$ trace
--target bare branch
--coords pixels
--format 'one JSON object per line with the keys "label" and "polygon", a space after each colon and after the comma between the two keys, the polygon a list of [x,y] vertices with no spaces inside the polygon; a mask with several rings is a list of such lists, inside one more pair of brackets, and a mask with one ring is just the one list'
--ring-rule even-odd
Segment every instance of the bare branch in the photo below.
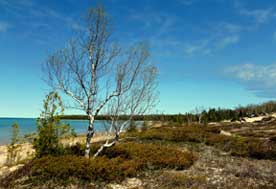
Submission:
{"label": "bare branch", "polygon": [[[47,82],[51,87],[60,91],[72,99],[75,104],[69,107],[81,109],[85,112],[89,120],[87,132],[86,149],[86,157],[88,157],[90,149],[90,141],[94,134],[94,124],[95,116],[99,115],[102,110],[109,110],[111,119],[109,131],[115,131],[116,138],[121,131],[129,122],[124,123],[119,120],[121,114],[129,115],[129,119],[132,119],[133,115],[145,113],[151,106],[151,101],[153,98],[152,92],[154,88],[150,87],[152,83],[149,79],[154,81],[155,77],[144,76],[149,68],[148,62],[149,52],[146,44],[141,43],[125,51],[121,48],[112,40],[110,22],[109,18],[102,7],[96,7],[89,11],[86,18],[86,26],[79,37],[73,40],[64,48],[53,53],[48,59],[44,66],[44,71],[47,77]],[[105,146],[109,146],[108,142]]]}

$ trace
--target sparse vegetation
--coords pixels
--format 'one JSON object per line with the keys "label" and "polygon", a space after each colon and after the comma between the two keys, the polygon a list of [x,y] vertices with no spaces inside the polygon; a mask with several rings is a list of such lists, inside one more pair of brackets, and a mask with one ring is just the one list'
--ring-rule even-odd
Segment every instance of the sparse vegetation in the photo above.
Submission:
{"label": "sparse vegetation", "polygon": [[20,141],[19,135],[20,129],[18,124],[13,124],[12,127],[11,143],[7,146],[8,150],[7,156],[7,160],[6,164],[9,166],[16,164],[20,159],[19,154],[19,153],[21,149],[21,143],[20,145],[21,139]]}

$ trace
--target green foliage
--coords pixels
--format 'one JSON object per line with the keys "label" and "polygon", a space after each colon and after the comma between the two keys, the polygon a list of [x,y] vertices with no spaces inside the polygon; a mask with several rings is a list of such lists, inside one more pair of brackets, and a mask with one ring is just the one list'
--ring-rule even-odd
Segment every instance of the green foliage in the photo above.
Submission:
{"label": "green foliage", "polygon": [[99,157],[95,159],[89,159],[89,160],[84,157],[74,156],[68,155],[66,156],[61,156],[57,157],[49,156],[44,157],[33,162],[31,176],[36,177],[37,182],[43,182],[51,180],[65,185],[69,183],[73,178],[77,179],[83,182],[100,181],[110,182],[111,181],[122,181],[125,177],[134,176],[136,171],[136,162],[132,161],[126,161],[120,157],[111,159],[104,157]]}
{"label": "green foliage", "polygon": [[176,169],[183,169],[189,167],[196,159],[194,155],[190,152],[183,152],[172,148],[154,144],[142,144],[130,142],[123,143],[113,146],[115,147],[105,149],[102,155],[111,158],[122,157],[129,160],[134,160],[138,163],[140,168],[149,169],[171,168]]}
{"label": "green foliage", "polygon": [[[5,179],[5,186],[11,186],[15,179],[19,179],[24,176],[29,176],[29,178],[33,184],[40,185],[44,184],[48,182],[52,182],[65,185],[76,182],[80,183],[87,182],[110,182],[121,181],[128,177],[132,177],[136,176],[144,171],[149,169],[154,170],[165,168],[183,169],[189,167],[196,159],[194,155],[190,152],[183,152],[173,148],[165,147],[160,145],[132,143],[130,142],[125,143],[119,143],[111,148],[105,149],[101,155],[94,159],[87,159],[82,156],[73,155],[53,156],[46,156],[34,160],[23,168],[29,170],[23,174],[20,174],[24,171],[20,169]],[[84,149],[80,144],[77,148]],[[96,146],[91,150],[97,150]],[[78,150],[74,152],[79,152]]]}
{"label": "green foliage", "polygon": [[[183,169],[191,165],[197,158],[190,152],[183,152],[173,148],[165,146],[154,144],[148,144],[129,142],[120,143],[110,148],[105,148],[100,155],[106,157],[110,159],[119,157],[128,160],[134,160],[139,163],[140,168],[151,169],[170,168],[179,169]],[[66,148],[64,154],[69,155],[77,155],[82,156],[84,153],[85,146],[80,144],[76,144],[75,146],[71,146]],[[94,154],[98,149],[101,144],[93,144],[91,147],[91,153]]]}
{"label": "green foliage", "polygon": [[20,129],[18,124],[13,124],[12,127],[11,143],[8,146],[7,160],[6,164],[10,166],[11,165],[16,164],[19,159],[19,153],[21,149],[20,140],[19,135]]}
{"label": "green foliage", "polygon": [[36,155],[39,157],[50,154],[56,154],[58,151],[59,147],[58,138],[55,132],[54,125],[54,123],[52,122],[48,122],[45,121],[38,123],[38,137],[34,142],[34,146],[36,150]]}
{"label": "green foliage", "polygon": [[62,149],[62,147],[59,143],[59,138],[71,135],[75,135],[74,131],[73,131],[69,125],[65,125],[60,123],[59,114],[63,114],[64,109],[62,103],[61,99],[57,92],[52,92],[47,95],[45,100],[44,101],[44,109],[41,114],[40,118],[37,119],[37,129],[38,135],[36,139],[34,141],[34,146],[36,150],[36,153],[37,157],[41,157],[45,155],[52,155],[61,153]]}

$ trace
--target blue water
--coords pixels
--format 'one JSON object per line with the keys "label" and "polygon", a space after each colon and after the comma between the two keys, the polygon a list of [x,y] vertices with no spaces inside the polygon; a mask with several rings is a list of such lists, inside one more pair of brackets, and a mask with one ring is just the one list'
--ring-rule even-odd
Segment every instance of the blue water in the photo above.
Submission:
{"label": "blue water", "polygon": [[[0,118],[0,144],[6,144],[10,142],[11,132],[11,126],[15,123],[17,123],[20,127],[20,135],[24,136],[26,134],[32,133],[36,131],[36,119],[32,118]],[[78,134],[82,134],[86,133],[88,124],[88,120],[66,120],[62,121],[62,122],[70,124],[70,126],[74,128],[75,132]],[[104,131],[103,121],[97,121],[96,119],[95,124],[95,131]]]}

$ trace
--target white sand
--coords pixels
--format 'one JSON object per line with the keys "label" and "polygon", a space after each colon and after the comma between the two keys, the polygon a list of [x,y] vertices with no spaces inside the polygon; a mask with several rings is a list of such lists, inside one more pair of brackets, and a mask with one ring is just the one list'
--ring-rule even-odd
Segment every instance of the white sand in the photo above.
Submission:
{"label": "white sand", "polygon": [[273,114],[270,114],[266,116],[261,116],[250,118],[246,117],[244,118],[246,122],[252,123],[256,121],[260,121],[264,118],[268,117],[272,117],[276,118],[276,113],[271,113]]}

